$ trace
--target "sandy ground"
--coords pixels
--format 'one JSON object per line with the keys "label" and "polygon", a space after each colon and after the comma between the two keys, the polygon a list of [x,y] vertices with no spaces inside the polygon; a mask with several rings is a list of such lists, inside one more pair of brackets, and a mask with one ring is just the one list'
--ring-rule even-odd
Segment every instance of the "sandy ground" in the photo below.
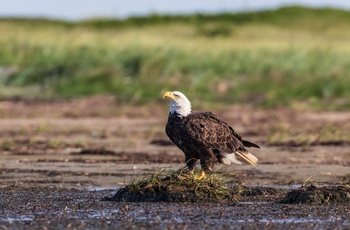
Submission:
{"label": "sandy ground", "polygon": [[[276,197],[264,200],[253,198],[238,205],[220,204],[201,204],[131,203],[101,202],[102,197],[112,195],[120,187],[134,179],[142,178],[160,168],[171,168],[176,169],[184,165],[183,154],[169,142],[164,132],[168,108],[167,103],[149,106],[118,106],[113,97],[99,96],[86,99],[67,101],[54,101],[6,100],[0,101],[0,168],[1,196],[0,227],[5,228],[84,228],[109,227],[170,229],[175,227],[188,228],[268,228],[349,229],[350,204],[343,204],[323,206],[293,205],[280,205]],[[231,124],[237,132],[246,139],[259,144],[262,149],[252,151],[259,159],[259,164],[255,167],[234,165],[230,166],[217,165],[216,169],[226,171],[231,175],[233,183],[251,186],[267,186],[291,189],[299,186],[309,179],[320,185],[327,184],[338,184],[350,177],[350,154],[348,137],[350,128],[350,112],[316,112],[280,109],[271,110],[255,109],[250,107],[234,106],[214,111],[224,120]]]}

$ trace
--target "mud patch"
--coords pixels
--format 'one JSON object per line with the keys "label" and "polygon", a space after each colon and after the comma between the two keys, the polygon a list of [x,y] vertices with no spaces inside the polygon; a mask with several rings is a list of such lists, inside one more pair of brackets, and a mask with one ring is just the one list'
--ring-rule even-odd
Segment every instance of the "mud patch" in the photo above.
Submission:
{"label": "mud patch", "polygon": [[74,152],[70,154],[72,155],[116,155],[118,154],[114,151],[108,150],[103,148],[99,149],[95,148],[97,149],[82,149],[82,150],[78,152]]}
{"label": "mud patch", "polygon": [[160,146],[173,146],[174,144],[174,143],[167,139],[161,138],[163,139],[159,138],[158,139],[154,139],[150,141],[150,144]]}
{"label": "mud patch", "polygon": [[313,204],[322,204],[341,203],[345,203],[350,202],[350,180],[349,182],[342,184],[338,186],[328,186],[318,187],[312,184],[305,186],[303,186],[298,189],[293,190],[287,193],[287,194],[281,202],[281,203],[286,204],[296,204],[300,203]]}
{"label": "mud patch", "polygon": [[149,153],[150,152],[121,151],[117,151],[109,150],[102,148],[98,148],[94,149],[83,149],[78,152],[73,152],[69,155],[81,155],[79,156],[88,155],[113,156],[115,156],[115,162],[118,163],[170,163],[184,163],[184,159],[183,154],[179,153],[180,154],[170,154],[165,151],[160,151],[156,153],[155,152]]}
{"label": "mud patch", "polygon": [[232,190],[232,194],[235,195],[243,197],[247,197],[266,196],[274,196],[283,195],[287,193],[287,190],[285,189],[280,188],[264,187],[258,186],[254,187],[250,187],[242,185],[238,185],[240,186],[235,186],[230,190]]}
{"label": "mud patch", "polygon": [[65,188],[53,186],[35,186],[1,186],[0,193],[1,198],[0,203],[1,210],[0,215],[0,229],[195,229],[267,229],[349,229],[349,204],[323,205],[282,205],[275,202],[242,202],[237,206],[233,206],[222,203],[200,203],[132,202],[128,203],[120,202],[100,202],[101,197],[113,194],[114,190],[88,190],[83,187],[79,189]]}

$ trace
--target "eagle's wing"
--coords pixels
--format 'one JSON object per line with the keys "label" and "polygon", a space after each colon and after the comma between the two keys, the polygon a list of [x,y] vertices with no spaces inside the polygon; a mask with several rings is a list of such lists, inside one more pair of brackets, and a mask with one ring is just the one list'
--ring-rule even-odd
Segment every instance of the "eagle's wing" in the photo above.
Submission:
{"label": "eagle's wing", "polygon": [[187,116],[188,122],[187,120],[186,128],[188,133],[192,138],[201,143],[207,147],[230,153],[234,152],[238,150],[245,150],[244,146],[246,142],[248,146],[254,146],[255,144],[249,142],[243,141],[241,137],[225,122],[218,119],[217,116],[210,112],[197,112]]}

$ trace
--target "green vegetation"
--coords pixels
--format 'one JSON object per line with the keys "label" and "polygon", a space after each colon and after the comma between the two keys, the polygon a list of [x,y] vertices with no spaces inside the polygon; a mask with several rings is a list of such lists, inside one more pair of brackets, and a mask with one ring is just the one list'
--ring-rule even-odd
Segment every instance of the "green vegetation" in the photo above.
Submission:
{"label": "green vegetation", "polygon": [[138,17],[121,20],[95,19],[76,23],[44,20],[12,19],[0,19],[0,30],[4,31],[0,37],[0,96],[61,97],[71,97],[105,93],[115,94],[121,103],[140,103],[157,102],[165,90],[181,90],[194,99],[197,106],[200,102],[243,103],[272,107],[280,106],[303,107],[318,109],[350,109],[350,58],[349,38],[350,12],[330,9],[312,9],[296,7],[289,7],[278,10],[246,13],[210,15],[168,16],[154,15],[144,18]]}
{"label": "green vegetation", "polygon": [[142,201],[153,202],[198,202],[217,201],[228,198],[230,194],[230,189],[226,185],[228,180],[228,176],[218,172],[215,172],[209,175],[205,178],[201,180],[194,180],[194,176],[189,173],[188,170],[180,169],[175,171],[173,170],[159,169],[149,176],[139,180],[132,180],[130,184],[125,187],[120,189],[113,197],[105,200],[117,201],[138,202]]}

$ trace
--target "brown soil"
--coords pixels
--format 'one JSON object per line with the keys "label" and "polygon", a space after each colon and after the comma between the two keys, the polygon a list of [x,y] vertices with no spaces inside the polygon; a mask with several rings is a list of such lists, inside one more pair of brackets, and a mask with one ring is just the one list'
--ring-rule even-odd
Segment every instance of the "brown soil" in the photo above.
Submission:
{"label": "brown soil", "polygon": [[[262,148],[258,150],[252,149],[252,153],[258,157],[259,161],[256,167],[234,165],[230,166],[219,165],[215,168],[229,173],[231,186],[241,186],[239,202],[198,204],[194,203],[127,203],[101,201],[102,197],[113,196],[120,187],[151,174],[162,168],[177,169],[184,166],[183,154],[169,142],[164,132],[164,126],[167,119],[168,104],[165,102],[157,105],[141,106],[118,105],[115,98],[110,96],[98,96],[96,97],[63,101],[41,101],[18,99],[0,100],[0,164],[1,198],[0,224],[1,228],[127,228],[145,228],[160,229],[176,227],[181,228],[257,228],[270,227],[274,228],[345,229],[350,227],[349,214],[349,202],[324,205],[307,203],[299,205],[279,204],[289,190],[299,188],[307,180],[315,182],[320,186],[336,186],[350,178],[350,153],[349,148],[350,112],[316,112],[281,109],[267,110],[241,106],[235,106],[214,111],[221,118],[231,124],[239,134],[246,139],[259,144]],[[262,189],[267,187],[284,190],[283,195]]]}

